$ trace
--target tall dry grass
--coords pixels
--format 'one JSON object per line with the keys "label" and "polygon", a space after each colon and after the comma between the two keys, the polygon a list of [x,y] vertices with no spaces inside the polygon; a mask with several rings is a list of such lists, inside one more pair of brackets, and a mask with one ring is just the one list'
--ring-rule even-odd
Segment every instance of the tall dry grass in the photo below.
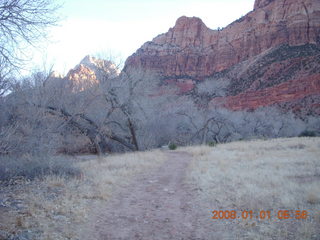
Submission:
{"label": "tall dry grass", "polygon": [[[192,154],[194,159],[189,169],[190,174],[187,180],[189,184],[195,185],[199,205],[199,209],[212,225],[212,232],[207,233],[207,240],[219,236],[224,239],[319,239],[320,213],[320,138],[290,138],[286,139],[260,140],[222,144],[215,147],[202,146],[185,148],[188,152]],[[279,220],[274,217],[270,220],[253,219],[245,221],[240,219],[235,221],[229,220],[212,220],[210,211],[217,210],[251,210],[257,212],[261,210],[271,210],[274,214],[279,210],[308,210],[310,217],[306,220]]]}
{"label": "tall dry grass", "polygon": [[10,211],[3,210],[0,219],[0,230],[11,234],[12,235],[28,237],[31,239],[79,239],[79,234],[81,229],[86,223],[90,214],[90,209],[95,205],[104,204],[112,195],[114,191],[130,183],[135,176],[144,171],[148,171],[162,163],[165,158],[164,154],[160,151],[156,151],[121,154],[102,158],[93,157],[86,157],[86,160],[80,160],[74,165],[83,172],[75,178],[66,178],[62,176],[50,175],[43,178],[32,181],[22,181],[15,185],[5,187],[1,196],[10,198],[19,201],[20,205],[16,210],[10,209]]}

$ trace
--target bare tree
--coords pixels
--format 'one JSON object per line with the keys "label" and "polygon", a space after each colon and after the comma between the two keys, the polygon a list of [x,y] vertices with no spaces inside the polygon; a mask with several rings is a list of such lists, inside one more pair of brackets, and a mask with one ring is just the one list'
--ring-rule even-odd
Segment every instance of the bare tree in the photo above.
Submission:
{"label": "bare tree", "polygon": [[[106,75],[99,84],[80,86],[78,91],[74,91],[66,78],[52,78],[48,72],[35,73],[30,78],[18,83],[11,94],[5,97],[7,110],[0,113],[0,122],[4,123],[0,129],[0,154],[22,150],[22,152],[39,151],[43,148],[48,150],[67,149],[75,145],[74,149],[81,149],[85,144],[92,146],[98,154],[117,151],[134,151],[157,147],[170,141],[183,145],[190,144],[205,144],[209,142],[221,143],[239,139],[296,136],[306,127],[304,122],[298,120],[291,113],[283,113],[273,108],[265,108],[250,112],[243,111],[235,112],[224,109],[206,108],[195,103],[193,99],[187,96],[177,96],[174,89],[169,90],[161,84],[160,79],[152,73],[135,69],[130,71],[126,70],[120,76]],[[317,121],[312,120],[309,124],[317,125]]]}
{"label": "bare tree", "polygon": [[22,68],[27,59],[27,46],[39,46],[39,42],[46,37],[46,28],[55,25],[59,19],[56,13],[59,6],[50,0],[0,0],[0,98],[8,90],[11,76],[13,72]]}
{"label": "bare tree", "polygon": [[45,28],[56,24],[58,19],[55,14],[58,7],[53,1],[47,0],[0,0],[0,53],[1,61],[4,61],[10,65],[17,67],[21,60],[21,54],[26,43],[30,45],[34,45],[46,35]]}
{"label": "bare tree", "polygon": [[162,105],[170,99],[170,95],[165,95],[161,93],[160,88],[163,92],[165,87],[161,87],[159,79],[157,75],[151,72],[139,69],[127,69],[117,78],[109,82],[105,88],[108,89],[105,93],[105,100],[112,105],[113,112],[110,116],[110,121],[108,123],[120,132],[124,132],[131,143],[135,146],[135,150],[141,150],[149,148],[157,144],[158,143],[151,144],[152,131],[148,131],[153,122],[158,121],[162,112]]}
{"label": "bare tree", "polygon": [[6,63],[5,59],[0,58],[0,102],[2,97],[10,88],[10,75],[12,71],[8,67],[8,63]]}
{"label": "bare tree", "polygon": [[[164,99],[155,92],[158,83],[155,76],[146,72],[133,71],[124,73],[120,76],[101,81],[99,85],[93,85],[77,92],[73,91],[68,83],[68,79],[52,79],[48,73],[37,73],[32,76],[30,82],[26,79],[21,83],[17,84],[16,91],[12,94],[21,101],[19,105],[29,110],[20,115],[31,119],[27,122],[34,122],[33,118],[37,116],[40,122],[44,120],[51,123],[51,125],[43,128],[55,135],[64,135],[73,134],[77,131],[78,136],[86,137],[94,147],[98,154],[103,154],[107,151],[114,151],[115,148],[134,151],[148,148],[146,141],[146,136],[150,136],[150,132],[146,132],[146,126],[150,126],[150,123],[155,121],[159,112],[159,99]],[[29,112],[33,114],[28,116]]]}
{"label": "bare tree", "polygon": [[227,117],[229,112],[226,110],[213,108],[211,109],[206,109],[199,107],[194,106],[187,111],[179,112],[177,114],[185,117],[189,123],[192,130],[192,135],[190,139],[190,143],[196,143],[205,144],[209,142],[215,142],[217,143],[226,142],[231,139],[233,132],[233,123]]}

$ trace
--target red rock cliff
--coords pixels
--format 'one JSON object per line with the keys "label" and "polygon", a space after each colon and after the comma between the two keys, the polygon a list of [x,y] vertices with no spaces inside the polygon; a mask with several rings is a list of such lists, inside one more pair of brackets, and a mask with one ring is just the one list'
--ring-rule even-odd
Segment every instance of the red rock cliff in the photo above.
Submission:
{"label": "red rock cliff", "polygon": [[[171,82],[176,81],[182,92],[192,91],[199,81],[212,76],[219,72],[224,72],[236,68],[233,75],[232,84],[242,86],[239,91],[230,89],[227,95],[236,95],[248,89],[252,91],[267,87],[274,86],[288,80],[297,79],[301,76],[303,81],[309,75],[318,73],[316,69],[320,67],[318,61],[320,56],[318,50],[312,52],[312,56],[300,54],[305,48],[295,49],[296,55],[291,54],[291,48],[307,45],[320,46],[320,1],[316,0],[256,0],[254,4],[254,10],[221,30],[211,30],[197,17],[180,17],[176,22],[175,26],[167,32],[156,37],[151,41],[146,43],[126,60],[125,68],[142,68],[156,71]],[[273,59],[278,63],[270,62],[260,62],[259,64],[265,66],[264,71],[254,75],[250,73],[259,70],[258,60],[260,55],[284,45],[288,47],[287,51],[281,59]],[[287,76],[285,80],[280,74],[275,77],[272,71],[277,71],[284,66],[288,66],[283,74]],[[312,65],[312,69],[298,66],[299,61]],[[250,81],[241,83],[243,77],[251,77]],[[310,63],[311,58],[317,61],[316,67]],[[242,106],[233,109],[247,108],[245,102]],[[256,106],[263,105],[258,100]],[[299,93],[295,95],[302,97]]]}
{"label": "red rock cliff", "polygon": [[126,66],[142,67],[159,71],[165,76],[191,76],[198,79],[208,76],[217,71],[223,70],[237,63],[255,56],[268,49],[282,44],[297,45],[320,42],[320,1],[314,0],[257,0],[255,3],[255,10],[234,22],[222,30],[211,30],[198,18],[181,17],[176,21],[176,25],[166,33],[158,36],[151,41],[144,44],[137,52],[127,59]]}

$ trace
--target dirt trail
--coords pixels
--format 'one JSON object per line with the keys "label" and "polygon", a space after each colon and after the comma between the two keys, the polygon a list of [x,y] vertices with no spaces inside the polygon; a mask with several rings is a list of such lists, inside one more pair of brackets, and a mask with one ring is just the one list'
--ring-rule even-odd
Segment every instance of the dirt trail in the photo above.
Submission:
{"label": "dirt trail", "polygon": [[151,240],[180,239],[178,240],[200,239],[193,236],[197,220],[196,216],[192,209],[192,192],[184,182],[184,178],[187,172],[187,168],[191,160],[191,156],[184,152],[167,152],[168,159],[161,167],[140,177],[129,186],[117,193],[108,203],[104,209],[100,209],[96,219],[92,223],[91,231],[87,231],[86,236],[82,239],[119,240],[137,239],[142,240],[146,239]]}

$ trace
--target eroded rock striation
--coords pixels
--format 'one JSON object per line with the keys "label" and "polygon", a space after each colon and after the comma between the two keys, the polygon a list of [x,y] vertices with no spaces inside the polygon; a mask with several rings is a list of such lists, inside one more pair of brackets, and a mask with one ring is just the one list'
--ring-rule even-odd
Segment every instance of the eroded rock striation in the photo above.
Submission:
{"label": "eroded rock striation", "polygon": [[[180,17],[176,22],[175,26],[167,32],[156,37],[151,41],[146,43],[126,60],[125,68],[141,68],[155,71],[162,76],[166,83],[175,83],[180,89],[180,93],[193,93],[197,98],[197,85],[204,81],[215,81],[223,79],[228,79],[228,85],[225,96],[212,96],[211,104],[218,103],[235,110],[253,108],[287,102],[312,102],[313,100],[306,101],[306,98],[316,99],[320,94],[320,90],[318,78],[320,73],[320,1],[314,0],[256,0],[254,4],[254,10],[221,30],[211,30],[198,17]],[[308,104],[304,107],[319,108],[317,104]]]}

